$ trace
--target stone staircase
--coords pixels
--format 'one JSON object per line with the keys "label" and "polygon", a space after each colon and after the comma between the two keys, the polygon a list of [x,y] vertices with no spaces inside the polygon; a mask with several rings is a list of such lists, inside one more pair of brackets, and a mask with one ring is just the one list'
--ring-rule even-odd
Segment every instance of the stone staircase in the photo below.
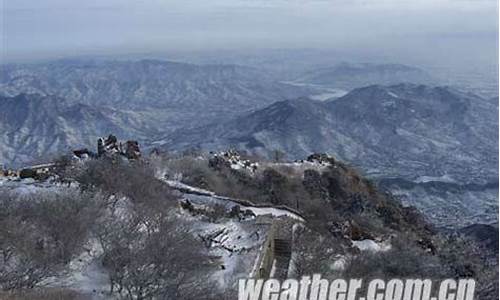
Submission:
{"label": "stone staircase", "polygon": [[291,258],[292,248],[291,241],[286,239],[274,239],[274,255],[275,259],[274,266],[275,269],[273,278],[280,279],[287,279],[288,270]]}

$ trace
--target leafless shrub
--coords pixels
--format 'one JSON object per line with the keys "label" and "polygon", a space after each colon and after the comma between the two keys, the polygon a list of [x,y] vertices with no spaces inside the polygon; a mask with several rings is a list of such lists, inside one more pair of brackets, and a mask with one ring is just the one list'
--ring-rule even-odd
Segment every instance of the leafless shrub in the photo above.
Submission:
{"label": "leafless shrub", "polygon": [[379,278],[444,278],[445,274],[443,266],[438,258],[425,250],[420,248],[410,239],[401,236],[392,240],[392,246],[390,250],[377,252],[369,251],[364,251],[359,254],[354,256],[348,261],[344,274],[345,278],[364,278],[368,279]]}
{"label": "leafless shrub", "polygon": [[28,224],[22,223],[21,218],[11,218],[8,220],[3,220],[1,226],[0,238],[2,251],[0,261],[0,289],[5,291],[10,290],[28,289],[33,288],[45,279],[53,275],[63,265],[57,261],[57,251],[52,247],[44,245],[44,237],[42,233],[38,233],[36,227]]}
{"label": "leafless shrub", "polygon": [[32,288],[64,267],[75,255],[79,253],[83,245],[87,240],[89,232],[100,212],[101,198],[95,195],[70,191],[66,192],[65,191],[31,194],[25,197],[19,197],[11,193],[4,192],[0,194],[0,289],[8,290]]}
{"label": "leafless shrub", "polygon": [[56,180],[62,183],[70,183],[74,178],[77,173],[78,175],[78,170],[81,165],[72,160],[71,156],[67,155],[64,155],[59,157],[54,160],[54,167],[51,173],[55,175]]}
{"label": "leafless shrub", "polygon": [[141,161],[135,161],[131,162],[118,159],[101,159],[88,162],[76,178],[83,190],[96,190],[101,191],[107,195],[114,195],[116,200],[123,195],[131,200],[134,205],[143,207],[143,209],[151,209],[155,210],[161,208],[166,209],[175,205],[177,198],[168,186],[155,177],[155,170]]}
{"label": "leafless shrub", "polygon": [[225,206],[220,204],[214,204],[211,210],[210,208],[205,214],[210,222],[216,222],[223,218],[227,217],[228,216],[228,212]]}
{"label": "leafless shrub", "polygon": [[294,246],[291,267],[294,277],[300,278],[302,276],[320,273],[324,278],[335,275],[331,267],[334,263],[336,259],[336,255],[343,252],[340,244],[332,239],[330,235],[323,235],[306,228],[301,228],[295,232],[294,241]]}
{"label": "leafless shrub", "polygon": [[191,299],[192,294],[197,292],[198,287],[205,287],[209,279],[205,277],[210,266],[210,260],[201,244],[180,221],[164,216],[161,223],[148,222],[146,216],[136,215],[129,219],[105,224],[107,234],[100,237],[104,250],[103,264],[110,274],[111,282],[111,289],[115,291],[129,299],[148,299],[152,297],[163,299]]}
{"label": "leafless shrub", "polygon": [[458,235],[449,235],[441,238],[437,246],[437,254],[444,266],[448,277],[453,278],[463,278],[467,277],[476,279],[477,284],[477,295],[478,299],[498,299],[498,251],[493,255],[480,246],[472,239]]}
{"label": "leafless shrub", "polygon": [[102,213],[106,204],[104,200],[100,195],[91,193],[82,193],[75,191],[60,192],[39,195],[37,199],[31,199],[31,202],[35,202],[32,212],[33,221],[47,232],[57,246],[60,258],[65,262],[68,262],[87,240],[89,232],[95,225],[96,221]]}
{"label": "leafless shrub", "polygon": [[[206,269],[210,267],[210,260],[201,244],[179,220],[175,220],[171,210],[176,206],[178,196],[164,183],[156,178],[156,170],[143,162],[129,162],[121,160],[102,159],[89,162],[77,178],[84,190],[100,191],[118,201],[123,200],[131,205],[125,211],[115,209],[114,205],[108,206],[108,214],[100,219],[99,226],[95,228],[94,232],[101,244],[104,251],[102,262],[109,274],[111,291],[130,299],[148,299],[155,297],[162,299],[190,299],[191,295],[200,289],[196,286],[204,287],[209,280],[205,277]],[[213,218],[225,212],[220,209],[214,212]],[[206,287],[202,294],[208,293]]]}
{"label": "leafless shrub", "polygon": [[41,288],[43,289],[28,290],[0,293],[0,299],[9,300],[90,300],[93,298],[89,295],[81,294],[75,291],[63,289]]}

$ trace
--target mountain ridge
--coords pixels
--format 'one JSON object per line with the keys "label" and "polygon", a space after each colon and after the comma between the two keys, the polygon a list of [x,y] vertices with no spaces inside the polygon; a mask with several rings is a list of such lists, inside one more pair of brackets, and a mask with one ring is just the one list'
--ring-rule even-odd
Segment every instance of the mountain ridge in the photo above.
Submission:
{"label": "mountain ridge", "polygon": [[306,72],[296,79],[297,82],[301,82],[328,86],[345,89],[352,89],[375,84],[386,85],[390,85],[405,82],[411,82],[425,84],[433,84],[437,81],[426,72],[419,68],[402,64],[390,63],[383,63],[379,64],[369,63],[349,63],[345,62],[331,66],[323,67],[312,70]]}
{"label": "mountain ridge", "polygon": [[43,156],[59,154],[73,147],[88,147],[94,145],[96,138],[112,132],[117,132],[127,137],[138,136],[144,136],[144,132],[140,131],[140,126],[131,120],[131,116],[127,113],[109,108],[98,108],[79,103],[72,103],[58,96],[44,96],[37,94],[21,94],[14,97],[0,97],[0,128],[3,133],[0,137],[0,159],[4,162],[12,164],[18,164],[29,161],[37,157],[42,159]]}
{"label": "mountain ridge", "polygon": [[[498,147],[495,143],[498,133],[497,106],[482,98],[460,92],[448,87],[431,87],[420,85],[400,84],[388,87],[376,85],[354,90],[342,97],[326,102],[304,99],[282,101],[260,110],[223,122],[199,128],[177,131],[157,142],[167,151],[184,150],[192,148],[216,151],[229,147],[269,157],[277,150],[286,154],[288,159],[296,159],[312,153],[330,153],[357,168],[399,197],[407,205],[415,205],[429,216],[440,226],[459,226],[494,219],[498,213],[497,190],[492,183],[498,181]],[[442,180],[451,184],[438,184]],[[426,182],[436,182],[436,184],[421,184]]]}
{"label": "mountain ridge", "polygon": [[[377,85],[357,89],[338,99],[325,102],[311,100],[304,98],[280,101],[266,108],[230,120],[191,130],[181,130],[167,137],[166,147],[170,146],[175,150],[178,144],[193,144],[209,149],[217,144],[211,141],[225,139],[242,141],[246,138],[261,139],[263,144],[270,140],[270,135],[280,142],[280,135],[292,134],[295,129],[298,136],[305,132],[310,136],[321,135],[305,152],[300,148],[305,146],[297,141],[292,147],[268,144],[267,151],[278,149],[290,154],[290,158],[300,157],[312,152],[332,152],[351,162],[356,162],[356,157],[362,157],[361,149],[342,149],[350,145],[363,146],[365,151],[377,151],[378,163],[385,160],[388,166],[394,164],[394,160],[389,161],[383,156],[390,157],[395,150],[416,152],[403,154],[408,157],[403,163],[417,155],[449,155],[449,151],[456,151],[470,157],[449,158],[450,163],[456,159],[467,161],[471,159],[475,161],[482,157],[493,160],[497,159],[491,139],[495,133],[493,125],[497,122],[491,106],[484,103],[482,98],[466,95],[447,87],[428,87],[421,85],[400,84],[388,87]],[[243,149],[253,150],[240,142]],[[226,146],[232,143],[225,141],[221,141]],[[263,154],[262,149],[257,149],[258,153]],[[382,150],[379,143],[385,143]],[[205,139],[208,147],[203,147]],[[190,139],[191,134],[197,137]],[[452,168],[443,166],[445,170]],[[466,139],[471,145],[465,144]],[[332,135],[337,137],[332,141]],[[340,143],[342,138],[346,143]],[[439,177],[443,174],[433,174]],[[406,144],[400,145],[402,141]]]}

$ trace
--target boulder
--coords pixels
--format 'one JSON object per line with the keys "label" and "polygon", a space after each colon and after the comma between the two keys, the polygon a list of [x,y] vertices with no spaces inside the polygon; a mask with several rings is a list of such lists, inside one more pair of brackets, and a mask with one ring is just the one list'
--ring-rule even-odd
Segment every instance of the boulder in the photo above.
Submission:
{"label": "boulder", "polygon": [[[106,139],[99,138],[97,142],[97,157],[100,157],[104,155],[110,156],[113,155],[121,155],[129,159],[140,159],[141,155],[140,147],[138,142],[133,140],[129,140],[124,143],[118,141],[115,135],[110,134]],[[80,150],[76,150],[80,153],[87,149]],[[76,151],[73,151],[77,156]]]}

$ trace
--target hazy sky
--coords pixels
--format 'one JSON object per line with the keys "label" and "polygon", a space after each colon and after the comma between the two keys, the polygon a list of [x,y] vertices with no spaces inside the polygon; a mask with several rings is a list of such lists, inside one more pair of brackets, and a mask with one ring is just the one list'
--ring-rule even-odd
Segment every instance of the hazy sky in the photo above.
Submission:
{"label": "hazy sky", "polygon": [[478,53],[495,51],[498,35],[498,0],[488,0],[325,0],[0,0],[2,21],[2,60],[7,61],[88,54],[115,54],[134,53],[168,50],[234,49],[253,48],[374,48],[407,50],[418,49],[422,52],[460,48],[465,52]]}

